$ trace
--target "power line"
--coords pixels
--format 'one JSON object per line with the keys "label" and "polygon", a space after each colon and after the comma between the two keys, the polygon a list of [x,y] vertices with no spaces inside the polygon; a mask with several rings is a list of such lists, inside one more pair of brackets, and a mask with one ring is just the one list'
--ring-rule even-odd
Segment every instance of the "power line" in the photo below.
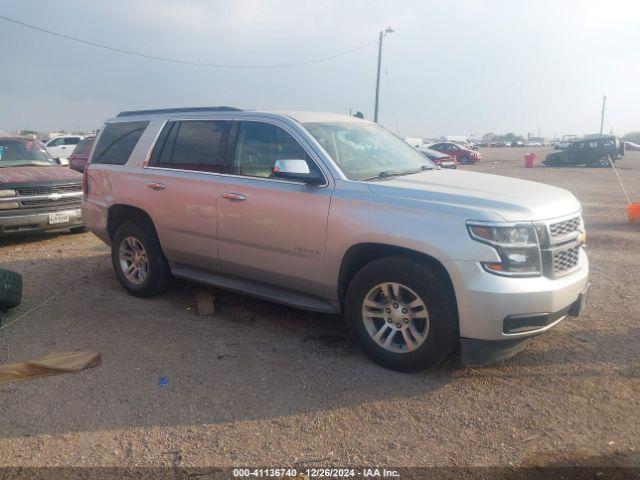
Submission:
{"label": "power line", "polygon": [[58,37],[95,47],[114,52],[153,60],[186,65],[202,67],[229,69],[264,69],[289,68],[307,65],[326,61],[338,58],[363,49],[375,43],[376,39],[361,45],[333,55],[305,61],[290,63],[266,65],[242,65],[224,64],[204,63],[159,56],[142,53],[118,48],[56,32],[40,27],[22,22],[15,19],[0,15],[0,19],[13,23],[20,26]]}

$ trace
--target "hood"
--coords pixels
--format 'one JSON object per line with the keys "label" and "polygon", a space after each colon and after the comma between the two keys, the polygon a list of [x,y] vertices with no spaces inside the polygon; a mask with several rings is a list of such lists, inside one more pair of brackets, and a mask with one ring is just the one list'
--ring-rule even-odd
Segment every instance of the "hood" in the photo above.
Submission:
{"label": "hood", "polygon": [[577,199],[567,190],[536,182],[501,176],[467,171],[445,170],[435,170],[369,183],[371,190],[378,195],[387,195],[393,197],[412,199],[434,205],[455,207],[460,210],[473,210],[474,217],[466,220],[492,220],[496,215],[507,221],[536,221],[554,218],[575,213],[581,210],[581,206]]}
{"label": "hood", "polygon": [[44,183],[74,183],[82,181],[82,174],[72,170],[67,167],[57,166],[18,166],[14,167],[4,167],[0,168],[0,186],[7,184]]}

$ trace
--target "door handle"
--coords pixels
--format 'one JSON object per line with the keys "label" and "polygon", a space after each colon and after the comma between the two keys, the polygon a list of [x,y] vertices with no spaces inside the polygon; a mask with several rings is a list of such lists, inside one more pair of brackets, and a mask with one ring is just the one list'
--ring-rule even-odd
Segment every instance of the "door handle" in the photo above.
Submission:
{"label": "door handle", "polygon": [[235,201],[242,201],[246,200],[246,196],[239,193],[230,192],[222,194],[222,197],[228,200]]}
{"label": "door handle", "polygon": [[166,187],[166,185],[162,183],[156,182],[151,182],[146,184],[147,187],[157,191],[160,190],[164,190]]}

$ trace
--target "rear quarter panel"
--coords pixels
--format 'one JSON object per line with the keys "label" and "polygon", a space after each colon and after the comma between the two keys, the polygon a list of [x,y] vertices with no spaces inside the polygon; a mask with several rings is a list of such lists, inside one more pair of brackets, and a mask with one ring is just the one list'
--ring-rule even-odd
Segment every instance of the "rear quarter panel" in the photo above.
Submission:
{"label": "rear quarter panel", "polygon": [[[96,146],[100,140],[100,133],[92,148],[89,163],[86,170],[87,180],[87,192],[84,199],[82,208],[86,226],[101,239],[106,242],[110,242],[107,230],[108,209],[115,204],[128,205],[145,210],[140,194],[143,182],[143,164],[150,154],[153,144],[165,120],[151,120],[132,152],[126,164],[122,165],[98,164],[92,162]],[[132,121],[125,117],[122,121]]]}

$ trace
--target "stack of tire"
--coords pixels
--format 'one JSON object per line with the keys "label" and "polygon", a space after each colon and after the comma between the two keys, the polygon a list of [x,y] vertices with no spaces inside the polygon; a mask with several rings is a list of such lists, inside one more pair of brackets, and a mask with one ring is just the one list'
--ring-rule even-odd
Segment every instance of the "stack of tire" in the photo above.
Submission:
{"label": "stack of tire", "polygon": [[10,270],[0,269],[0,310],[7,310],[16,307],[21,303],[22,293],[22,276],[19,274]]}

